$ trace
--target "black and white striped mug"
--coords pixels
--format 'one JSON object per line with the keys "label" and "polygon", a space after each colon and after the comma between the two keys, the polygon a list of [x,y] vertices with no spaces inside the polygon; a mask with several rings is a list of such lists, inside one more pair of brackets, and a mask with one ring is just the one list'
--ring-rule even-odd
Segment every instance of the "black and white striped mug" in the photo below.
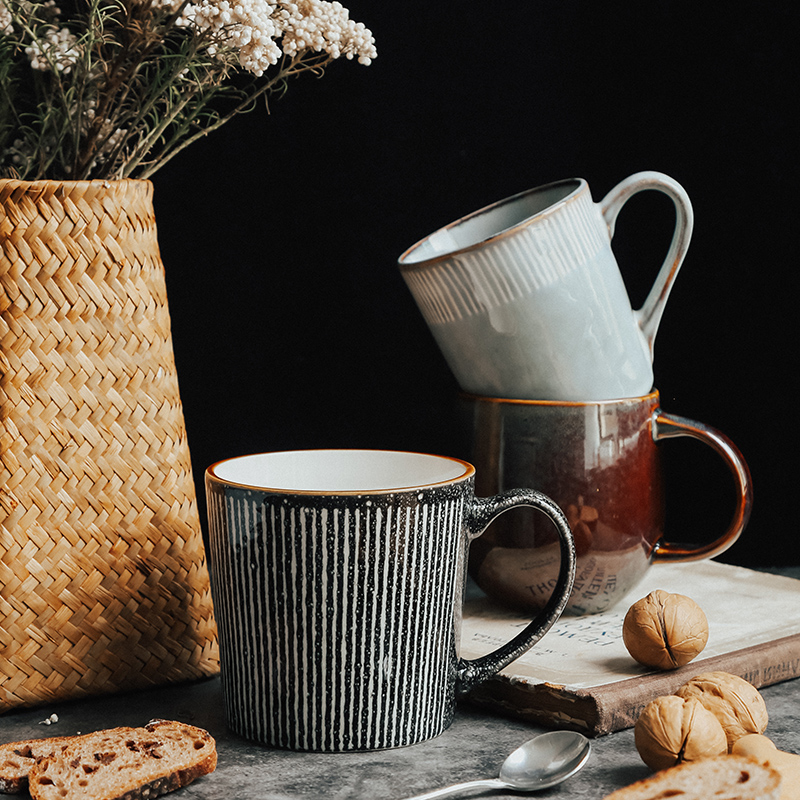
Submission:
{"label": "black and white striped mug", "polygon": [[[474,497],[474,466],[457,459],[417,453],[374,450],[311,450],[265,453],[234,458],[214,464],[206,472],[213,599],[219,628],[222,677],[228,723],[236,733],[267,744],[299,750],[335,752],[386,748],[412,744],[438,735],[450,725],[457,696],[494,674],[535,644],[559,617],[569,597],[575,573],[574,541],[565,517],[552,500],[534,490],[516,489],[488,499]],[[468,545],[501,513],[516,506],[533,506],[551,518],[560,539],[561,571],[549,602],[532,622],[511,641],[480,659],[464,660],[457,655]]]}

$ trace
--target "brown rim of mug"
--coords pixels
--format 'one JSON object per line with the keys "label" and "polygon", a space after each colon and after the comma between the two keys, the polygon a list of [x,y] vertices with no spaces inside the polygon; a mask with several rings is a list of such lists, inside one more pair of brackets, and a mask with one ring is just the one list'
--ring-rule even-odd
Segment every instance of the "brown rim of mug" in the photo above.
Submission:
{"label": "brown rim of mug", "polygon": [[[587,181],[582,178],[567,178],[522,191],[485,206],[433,231],[405,250],[398,259],[398,264],[401,270],[410,270],[423,268],[441,261],[470,251],[507,237],[534,219],[543,218],[551,215],[589,189]],[[576,187],[562,198],[544,209],[521,220],[515,224],[471,244],[416,261],[405,261],[405,259],[432,237],[443,231],[452,229],[472,219],[532,194],[549,190],[559,186],[572,184]]]}
{"label": "brown rim of mug", "polygon": [[571,406],[576,407],[621,404],[626,403],[632,405],[641,403],[650,400],[659,403],[659,392],[656,388],[641,396],[613,398],[602,400],[571,401],[567,400],[536,400],[477,395],[467,392],[460,392],[460,397],[465,400],[496,404],[550,406]]}
{"label": "brown rim of mug", "polygon": [[[454,457],[416,451],[387,450],[378,448],[310,448],[299,450],[271,451],[247,454],[219,460],[208,467],[205,472],[207,478],[220,485],[266,492],[271,494],[302,495],[325,497],[342,496],[385,495],[419,491],[458,483],[475,476],[475,467],[467,461]],[[313,453],[315,452],[335,452],[396,453],[419,456],[424,456],[457,463],[464,467],[464,473],[451,479],[402,487],[356,490],[312,490],[268,487],[234,481],[219,477],[214,471],[221,464],[250,457],[275,453]]]}

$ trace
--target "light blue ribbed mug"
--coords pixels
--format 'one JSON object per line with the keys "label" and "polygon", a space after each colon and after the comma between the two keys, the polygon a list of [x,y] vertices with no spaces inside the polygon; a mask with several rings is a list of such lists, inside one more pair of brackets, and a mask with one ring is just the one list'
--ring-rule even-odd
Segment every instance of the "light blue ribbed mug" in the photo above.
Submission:
{"label": "light blue ribbed mug", "polygon": [[[667,298],[689,245],[693,223],[692,205],[683,187],[663,173],[648,171],[629,176],[609,192],[600,203],[594,203],[586,180],[571,179],[532,189],[481,209],[433,233],[407,250],[399,259],[400,270],[453,373],[464,391],[479,396],[544,400],[601,400],[644,395],[653,387],[653,344]],[[676,211],[676,224],[670,248],[643,306],[633,310],[610,244],[619,210],[635,194],[648,188],[662,192],[672,198]]]}
{"label": "light blue ribbed mug", "polygon": [[[267,453],[231,459],[211,466],[206,472],[212,588],[219,633],[222,679],[228,724],[239,734],[273,746],[324,752],[377,749],[412,744],[440,734],[452,721],[456,697],[497,672],[536,643],[559,617],[570,595],[575,573],[574,541],[565,516],[550,499],[533,490],[512,490],[491,498],[474,498],[474,467],[458,459],[397,451],[320,450]],[[537,508],[551,519],[560,542],[561,567],[549,602],[513,640],[479,660],[461,660],[459,635],[468,546],[501,512],[521,505]]]}

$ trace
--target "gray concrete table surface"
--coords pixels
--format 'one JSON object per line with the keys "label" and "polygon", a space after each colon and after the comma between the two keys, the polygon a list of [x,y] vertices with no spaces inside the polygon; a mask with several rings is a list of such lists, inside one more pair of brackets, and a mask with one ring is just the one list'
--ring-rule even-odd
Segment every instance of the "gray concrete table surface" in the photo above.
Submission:
{"label": "gray concrete table surface", "polygon": [[[0,718],[0,743],[34,737],[63,735],[125,725],[141,725],[156,717],[181,720],[207,729],[218,740],[218,770],[174,794],[176,800],[298,800],[310,798],[377,798],[396,800],[453,783],[496,776],[505,755],[543,729],[518,720],[507,719],[466,705],[459,705],[453,725],[441,735],[429,741],[402,748],[362,753],[320,754],[278,750],[244,740],[229,731],[225,723],[220,681],[217,677],[206,681],[8,712]],[[632,729],[592,739],[593,752],[583,770],[561,786],[537,793],[535,797],[598,800],[614,789],[650,774],[635,751]],[[771,718],[767,732],[781,749],[800,752],[800,678],[761,690]],[[485,796],[496,798],[521,796],[510,792],[493,792]],[[55,711],[59,722],[48,726],[41,723]]]}
{"label": "gray concrete table surface", "polygon": [[[436,738],[409,747],[364,753],[320,754],[278,750],[244,740],[227,730],[220,680],[215,678],[198,682],[7,712],[0,716],[0,743],[35,737],[63,735],[125,725],[141,725],[153,718],[177,719],[207,729],[217,740],[219,757],[217,770],[171,796],[178,800],[302,800],[310,798],[376,798],[398,800],[439,787],[470,780],[496,777],[506,755],[544,728],[461,704],[451,727]],[[650,774],[635,750],[632,729],[592,739],[593,752],[583,770],[564,784],[531,796],[598,800],[611,791]],[[771,718],[766,732],[780,749],[800,753],[800,678],[761,689]],[[502,791],[481,795],[494,798],[523,796]],[[41,723],[55,712],[59,722],[48,726]]]}

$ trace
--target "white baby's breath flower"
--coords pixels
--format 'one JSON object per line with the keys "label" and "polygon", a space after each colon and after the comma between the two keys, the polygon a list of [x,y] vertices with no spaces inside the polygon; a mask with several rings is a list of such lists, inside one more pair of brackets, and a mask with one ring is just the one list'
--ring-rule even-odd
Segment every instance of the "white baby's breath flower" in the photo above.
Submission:
{"label": "white baby's breath flower", "polygon": [[194,13],[194,3],[187,3],[183,6],[183,0],[151,0],[151,7],[156,10],[164,11],[168,13],[176,13],[180,9],[180,14],[175,23],[180,27],[185,27],[190,25],[192,21]]}
{"label": "white baby's breath flower", "polygon": [[214,55],[229,48],[237,53],[240,66],[259,77],[280,59],[281,51],[274,38],[281,33],[273,18],[277,6],[263,0],[203,0],[192,9],[192,21],[197,30],[207,35],[211,43],[208,49],[209,54]]}
{"label": "white baby's breath flower", "polygon": [[55,23],[61,13],[59,8],[54,0],[37,1],[34,8],[34,0],[16,0],[10,1],[0,0],[0,33],[10,34],[14,32],[12,8],[16,10],[17,15],[27,19],[35,15],[37,19],[51,23]]}
{"label": "white baby's breath flower", "polygon": [[326,0],[297,0],[299,1],[282,3],[284,27],[282,46],[284,53],[293,56],[305,49],[326,53],[335,59],[343,55],[350,59],[357,57],[360,63],[367,65],[377,55],[373,35],[362,23],[357,23],[349,19],[349,11],[339,2],[326,2]]}
{"label": "white baby's breath flower", "polygon": [[76,45],[78,39],[66,28],[57,29],[52,28],[41,41],[35,41],[24,49],[34,70],[51,71],[54,69],[67,75],[81,55]]}
{"label": "white baby's breath flower", "polygon": [[[346,57],[367,65],[376,54],[373,36],[363,24],[352,21],[342,2],[322,0],[113,0],[107,3],[68,3],[63,13],[54,0],[0,0],[0,134],[0,171],[17,173],[25,179],[50,177],[101,178],[138,177],[146,179],[182,149],[251,107],[254,101],[282,87],[288,78],[326,66],[332,60]],[[115,93],[120,79],[130,83],[130,91],[121,92],[124,101],[115,106]],[[242,70],[261,80],[237,83],[229,79]],[[49,73],[45,81],[33,72]]]}
{"label": "white baby's breath flower", "polygon": [[0,34],[5,34],[7,35],[13,33],[13,27],[12,23],[13,21],[11,13],[2,0],[0,0]]}
{"label": "white baby's breath flower", "polygon": [[193,26],[210,38],[209,55],[214,55],[230,49],[237,53],[240,66],[259,77],[271,66],[275,65],[283,54],[293,58],[307,50],[326,54],[334,59],[344,56],[351,59],[357,57],[360,63],[369,64],[376,55],[373,35],[365,26],[349,19],[349,12],[341,3],[322,0],[306,0],[272,3],[262,0],[202,0],[189,11]]}
{"label": "white baby's breath flower", "polygon": [[2,161],[7,162],[20,172],[23,172],[36,162],[37,157],[43,153],[49,153],[55,145],[55,139],[51,136],[46,136],[34,144],[21,138],[15,138],[2,154]]}

